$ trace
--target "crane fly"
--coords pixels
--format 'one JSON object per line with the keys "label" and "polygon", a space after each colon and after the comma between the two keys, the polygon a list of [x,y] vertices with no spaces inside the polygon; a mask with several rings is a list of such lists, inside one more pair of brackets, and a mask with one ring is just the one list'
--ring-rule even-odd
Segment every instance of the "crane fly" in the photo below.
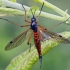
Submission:
{"label": "crane fly", "polygon": [[[5,51],[10,50],[16,47],[17,47],[23,43],[24,42],[29,31],[30,29],[31,32],[29,37],[28,40],[27,44],[30,45],[31,48],[31,45],[30,40],[33,34],[34,38],[34,43],[38,53],[40,62],[40,69],[42,65],[42,57],[41,46],[41,42],[43,39],[44,41],[43,36],[47,37],[48,40],[49,38],[49,37],[54,39],[58,41],[61,41],[65,43],[70,43],[70,41],[64,37],[56,33],[52,32],[48,29],[47,29],[44,27],[38,24],[38,20],[40,16],[42,9],[44,5],[44,2],[43,2],[40,12],[37,18],[37,20],[34,15],[35,15],[35,11],[33,14],[32,9],[31,10],[32,16],[31,21],[27,20],[26,17],[26,10],[22,4],[22,6],[24,9],[25,13],[24,18],[25,22],[29,23],[25,25],[23,25],[21,26],[15,23],[3,18],[0,18],[1,19],[5,20],[11,23],[23,28],[23,27],[27,27],[30,26],[29,29],[28,29],[16,37],[6,45],[5,50],[7,50]],[[55,26],[57,26],[56,24]],[[52,26],[51,28],[53,28]],[[36,9],[35,10],[36,12]],[[58,25],[59,25],[59,24],[58,23]]]}

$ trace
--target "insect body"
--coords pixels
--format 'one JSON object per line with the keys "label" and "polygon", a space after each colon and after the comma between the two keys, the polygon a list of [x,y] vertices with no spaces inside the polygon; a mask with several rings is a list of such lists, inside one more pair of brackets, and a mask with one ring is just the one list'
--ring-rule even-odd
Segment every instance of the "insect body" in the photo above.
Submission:
{"label": "insect body", "polygon": [[35,46],[38,52],[40,61],[42,64],[42,57],[41,48],[41,44],[38,32],[38,26],[36,22],[36,17],[35,19],[33,15],[33,18],[31,20],[31,29],[33,30],[34,36],[34,40]]}
{"label": "insect body", "polygon": [[34,42],[39,55],[40,63],[41,64],[40,67],[41,68],[42,63],[42,59],[41,46],[41,42],[39,41],[41,41],[39,37],[38,32],[34,32]]}

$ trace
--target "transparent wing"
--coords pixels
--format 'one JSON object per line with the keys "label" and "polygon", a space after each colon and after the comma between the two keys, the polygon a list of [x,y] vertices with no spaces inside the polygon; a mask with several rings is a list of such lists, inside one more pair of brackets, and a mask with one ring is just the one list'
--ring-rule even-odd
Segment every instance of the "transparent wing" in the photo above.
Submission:
{"label": "transparent wing", "polygon": [[60,42],[60,41],[64,43],[70,43],[70,41],[64,37],[56,33],[52,32],[48,30],[42,30],[42,34],[45,34],[47,38],[46,39],[50,38],[54,38],[56,40]]}
{"label": "transparent wing", "polygon": [[14,48],[17,47],[22,44],[25,40],[28,32],[29,30],[28,28],[28,30],[22,33],[15,38],[6,45],[5,50],[7,50],[5,51],[10,50]]}
{"label": "transparent wing", "polygon": [[50,39],[51,37],[43,32],[41,29],[40,31],[42,35],[42,37],[41,41],[44,41]]}

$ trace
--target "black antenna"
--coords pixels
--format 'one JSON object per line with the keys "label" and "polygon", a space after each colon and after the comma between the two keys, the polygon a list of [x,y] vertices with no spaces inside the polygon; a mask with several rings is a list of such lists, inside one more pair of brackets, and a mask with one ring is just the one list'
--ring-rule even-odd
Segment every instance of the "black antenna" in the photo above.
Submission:
{"label": "black antenna", "polygon": [[33,16],[34,18],[34,15],[32,11],[32,9],[30,9]]}
{"label": "black antenna", "polygon": [[[22,3],[22,7],[24,8],[25,14],[25,20],[26,18],[26,10],[23,5]],[[32,10],[33,9],[30,9],[33,16],[34,16]]]}
{"label": "black antenna", "polygon": [[38,16],[37,20],[37,22],[39,18],[43,7],[44,6],[44,2],[43,2],[40,12]]}
{"label": "black antenna", "polygon": [[36,10],[35,8],[34,15],[35,15]]}

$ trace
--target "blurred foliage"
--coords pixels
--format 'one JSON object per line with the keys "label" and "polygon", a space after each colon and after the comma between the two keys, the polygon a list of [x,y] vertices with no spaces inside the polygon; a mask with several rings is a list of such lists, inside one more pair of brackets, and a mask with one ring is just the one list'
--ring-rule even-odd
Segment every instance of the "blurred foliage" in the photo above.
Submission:
{"label": "blurred foliage", "polygon": [[[28,48],[30,47],[28,46],[27,45],[27,40],[20,46],[16,48],[9,51],[5,51],[4,49],[7,43],[15,37],[27,29],[28,28],[23,28],[23,29],[14,25],[13,25],[6,21],[0,19],[0,25],[1,23],[0,28],[0,70],[5,70],[5,69],[12,59],[13,58],[18,55],[24,51]],[[41,70],[45,70],[43,69],[48,70],[70,70],[70,45],[68,44],[60,44],[60,45],[56,47],[51,50],[50,51],[49,53],[44,56],[43,57],[43,61],[42,68]],[[70,0],[46,0],[49,2],[55,5],[63,10],[69,9],[68,10],[68,14],[70,11],[70,6],[69,8],[70,2]],[[40,24],[46,27],[47,28],[48,28],[53,25],[59,22],[52,20],[40,17],[39,21],[39,25]],[[17,16],[13,17],[9,16],[11,17],[3,17],[6,18],[14,22],[16,22],[16,23],[21,25],[26,24],[24,21],[23,16],[21,17],[19,16],[18,18]],[[65,31],[67,29],[68,32],[70,30],[67,25],[61,24],[63,25],[60,25],[56,27],[51,30],[52,31],[57,33]],[[29,0],[17,0],[18,3],[22,3],[28,6],[30,6],[30,7],[35,5],[36,6],[42,7],[41,6],[41,5],[37,3],[36,3],[31,0],[27,1]],[[31,70],[40,70],[39,63],[39,60],[33,67]],[[45,8],[44,6],[43,11],[58,14],[56,13],[55,12],[51,10],[46,7]],[[22,46],[25,45],[25,47]]]}
{"label": "blurred foliage", "polygon": [[15,0],[11,0],[9,1],[16,2],[16,0]]}

